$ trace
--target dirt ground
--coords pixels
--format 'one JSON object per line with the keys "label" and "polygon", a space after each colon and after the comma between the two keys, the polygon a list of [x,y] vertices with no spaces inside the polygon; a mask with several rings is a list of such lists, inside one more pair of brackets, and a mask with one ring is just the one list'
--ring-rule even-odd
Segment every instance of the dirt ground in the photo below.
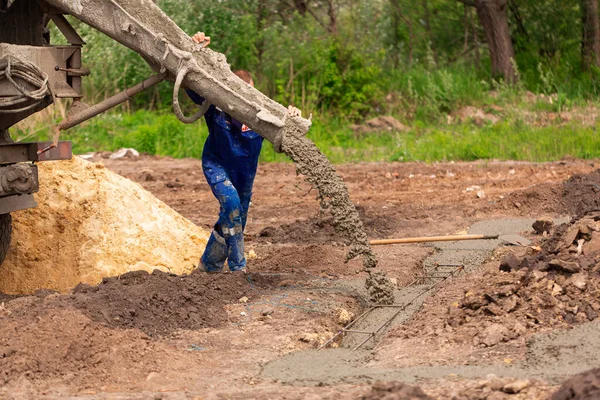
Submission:
{"label": "dirt ground", "polygon": [[[407,324],[387,331],[374,349],[361,354],[367,372],[333,382],[284,382],[267,374],[270,364],[287,355],[317,348],[366,307],[360,293],[361,259],[344,264],[344,240],[336,234],[327,215],[320,215],[316,194],[295,172],[293,164],[266,164],[259,167],[246,235],[249,270],[248,276],[227,273],[211,276],[196,272],[183,277],[162,273],[132,273],[106,280],[96,287],[80,286],[65,296],[43,291],[28,297],[0,296],[0,398],[154,398],[159,399],[216,398],[299,398],[437,398],[476,399],[549,398],[570,373],[521,378],[502,373],[502,368],[527,360],[535,333],[558,331],[593,320],[594,309],[560,300],[565,307],[578,307],[566,324],[549,321],[534,326],[523,322],[516,336],[504,332],[496,342],[489,326],[520,322],[536,310],[514,314],[491,315],[490,300],[477,309],[470,308],[468,292],[485,298],[487,286],[504,287],[522,278],[523,271],[503,272],[498,267],[512,248],[500,247],[478,268],[440,285]],[[371,238],[430,236],[463,233],[476,222],[501,218],[553,218],[579,215],[599,207],[598,162],[566,160],[554,163],[494,162],[454,163],[375,163],[338,166]],[[146,157],[102,161],[108,168],[138,183],[196,224],[210,230],[219,209],[204,179],[199,160]],[[402,289],[422,273],[426,260],[438,250],[428,244],[375,247],[380,266]],[[411,375],[410,386],[391,378],[394,383],[376,383],[380,376],[394,376],[367,371],[399,371],[432,366],[449,367],[441,376]],[[476,362],[485,366],[478,374],[459,372]],[[588,290],[586,300],[590,305],[600,297],[599,292]],[[545,236],[526,234],[538,247]],[[526,248],[517,248],[517,258],[531,256]],[[515,289],[501,299],[523,295]],[[583,174],[564,184],[573,174]],[[597,374],[586,381],[598,382]],[[589,277],[596,272],[590,264]],[[560,281],[551,274],[553,285]]]}

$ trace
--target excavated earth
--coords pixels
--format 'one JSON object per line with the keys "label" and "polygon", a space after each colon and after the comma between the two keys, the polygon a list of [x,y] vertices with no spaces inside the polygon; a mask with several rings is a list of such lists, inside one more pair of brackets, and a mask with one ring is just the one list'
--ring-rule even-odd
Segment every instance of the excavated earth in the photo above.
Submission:
{"label": "excavated earth", "polygon": [[[315,193],[290,163],[260,165],[247,230],[248,275],[228,273],[209,275],[198,272],[182,276],[164,272],[131,272],[104,280],[95,286],[81,284],[63,295],[42,288],[33,295],[0,294],[0,398],[165,399],[211,398],[466,399],[587,399],[598,398],[600,357],[599,323],[600,318],[600,173],[594,161],[567,160],[543,164],[512,162],[369,164],[343,165],[336,168],[346,183],[370,238],[442,235],[491,230],[517,233],[533,241],[531,246],[507,246],[499,241],[468,245],[417,244],[375,247],[378,266],[396,284],[397,302],[412,296],[406,286],[447,258],[465,266],[466,271],[444,282],[410,307],[401,321],[385,330],[370,348],[356,352],[348,348],[314,350],[364,310],[367,299],[361,260],[344,261],[347,248],[334,230],[330,216],[321,214]],[[145,156],[115,160],[96,156],[107,168],[134,181],[207,232],[219,210],[196,160],[178,160]],[[557,222],[536,233],[529,226],[539,217]],[[348,345],[337,340],[334,347]]]}

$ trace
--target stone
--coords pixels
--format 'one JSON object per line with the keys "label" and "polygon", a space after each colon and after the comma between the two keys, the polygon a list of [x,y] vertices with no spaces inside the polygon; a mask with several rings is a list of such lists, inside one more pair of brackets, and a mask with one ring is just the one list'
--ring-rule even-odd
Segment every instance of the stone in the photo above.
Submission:
{"label": "stone", "polygon": [[481,341],[485,346],[490,347],[494,346],[505,340],[509,333],[508,329],[504,326],[498,323],[494,323],[485,329],[481,334]]}
{"label": "stone", "polygon": [[546,232],[549,232],[551,228],[552,228],[554,223],[553,223],[552,219],[546,218],[541,218],[537,220],[532,224],[532,227],[537,234],[542,234]]}
{"label": "stone", "polygon": [[583,245],[583,253],[588,256],[592,256],[592,255],[600,253],[600,232],[593,232],[591,235],[591,239]]}
{"label": "stone", "polygon": [[515,310],[517,306],[519,301],[519,297],[515,295],[513,295],[506,298],[502,301],[502,307],[505,312],[509,313]]}
{"label": "stone", "polygon": [[492,392],[488,397],[487,395],[486,400],[506,400],[509,398],[507,394],[503,393],[504,392],[494,391],[496,392]]}
{"label": "stone", "polygon": [[262,309],[261,314],[263,316],[268,316],[274,313],[274,309],[270,308],[267,308],[263,310]]}
{"label": "stone", "polygon": [[588,277],[587,273],[580,272],[580,273],[573,274],[569,280],[569,283],[573,286],[581,290],[585,290],[587,284],[588,278]]}
{"label": "stone", "polygon": [[531,276],[536,282],[541,280],[547,276],[548,274],[548,272],[537,270],[533,270],[531,274]]}
{"label": "stone", "polygon": [[531,385],[531,381],[527,379],[520,380],[520,379],[506,384],[502,389],[503,392],[511,394],[515,394],[519,393]]}
{"label": "stone", "polygon": [[590,226],[586,224],[583,224],[579,226],[579,232],[578,236],[586,241],[587,241],[591,240],[593,231],[590,227]]}
{"label": "stone", "polygon": [[508,253],[508,254],[504,256],[500,264],[499,269],[502,271],[509,272],[514,271],[520,269],[521,260],[520,260],[512,253]]}
{"label": "stone", "polygon": [[572,273],[580,272],[581,268],[577,262],[568,261],[564,261],[559,259],[551,260],[548,264],[549,268],[557,270]]}
{"label": "stone", "polygon": [[344,325],[344,326],[350,323],[354,318],[354,314],[345,309],[341,308],[338,308],[334,311],[335,315],[335,321],[340,325]]}
{"label": "stone", "polygon": [[308,343],[314,343],[318,341],[319,335],[315,333],[304,333],[300,335],[299,339],[301,342]]}
{"label": "stone", "polygon": [[579,233],[579,227],[577,226],[571,226],[567,232],[563,237],[559,247],[562,249],[567,248],[568,248],[573,244],[577,237]]}
{"label": "stone", "polygon": [[555,283],[554,282],[551,286],[551,293],[554,297],[563,293],[563,289],[559,284]]}
{"label": "stone", "polygon": [[243,304],[247,303],[249,299],[247,298],[249,297],[244,296],[240,298],[239,301],[239,302]]}
{"label": "stone", "polygon": [[513,331],[519,336],[525,335],[527,333],[527,329],[524,325],[519,322],[516,322],[513,328]]}
{"label": "stone", "polygon": [[501,307],[494,303],[490,303],[485,309],[489,312],[494,315],[499,316],[504,314],[504,310]]}
{"label": "stone", "polygon": [[151,381],[156,379],[160,377],[160,374],[157,372],[151,372],[147,375],[146,380],[147,381]]}

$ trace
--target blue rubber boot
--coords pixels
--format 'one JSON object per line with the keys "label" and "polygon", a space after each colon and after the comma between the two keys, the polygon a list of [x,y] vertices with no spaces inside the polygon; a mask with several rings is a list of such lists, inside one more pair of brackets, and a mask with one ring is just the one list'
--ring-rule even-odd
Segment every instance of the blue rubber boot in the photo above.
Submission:
{"label": "blue rubber boot", "polygon": [[226,242],[222,235],[217,232],[217,226],[212,232],[208,241],[204,252],[201,258],[201,268],[206,272],[213,273],[222,271],[228,254]]}

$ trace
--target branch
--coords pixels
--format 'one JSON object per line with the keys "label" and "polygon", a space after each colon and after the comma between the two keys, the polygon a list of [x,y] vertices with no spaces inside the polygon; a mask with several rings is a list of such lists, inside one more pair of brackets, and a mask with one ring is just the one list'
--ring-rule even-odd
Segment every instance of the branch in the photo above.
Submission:
{"label": "branch", "polygon": [[476,5],[475,1],[471,0],[456,0],[459,2],[471,7],[475,7]]}
{"label": "branch", "polygon": [[316,21],[328,32],[330,32],[330,29],[319,17],[310,7],[307,7],[307,10]]}

